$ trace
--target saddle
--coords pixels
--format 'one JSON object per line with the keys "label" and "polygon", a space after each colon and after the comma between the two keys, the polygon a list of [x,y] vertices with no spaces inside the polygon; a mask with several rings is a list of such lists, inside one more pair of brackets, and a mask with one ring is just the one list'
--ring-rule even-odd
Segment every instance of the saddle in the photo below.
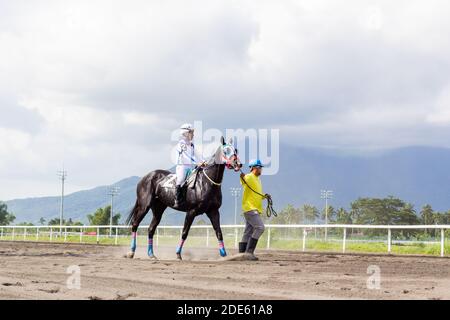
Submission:
{"label": "saddle", "polygon": [[[203,168],[196,168],[190,173],[184,182],[181,186],[183,189],[187,189],[189,187],[193,189],[195,188],[198,175]],[[169,174],[162,182],[162,187],[167,188],[171,188],[175,189],[176,187],[176,174]]]}

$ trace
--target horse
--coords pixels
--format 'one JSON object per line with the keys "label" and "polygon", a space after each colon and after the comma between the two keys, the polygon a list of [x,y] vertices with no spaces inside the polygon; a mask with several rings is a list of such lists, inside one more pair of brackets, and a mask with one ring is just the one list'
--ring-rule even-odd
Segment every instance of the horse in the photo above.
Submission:
{"label": "horse", "polygon": [[220,145],[204,167],[197,167],[187,179],[184,186],[186,194],[185,200],[179,207],[175,207],[175,175],[167,170],[156,170],[149,173],[140,180],[137,186],[137,197],[136,202],[126,221],[127,225],[131,225],[131,251],[127,254],[127,258],[133,258],[136,250],[136,238],[138,226],[151,208],[153,217],[148,229],[148,248],[147,253],[149,258],[156,259],[153,248],[153,236],[167,207],[180,211],[186,212],[184,224],[179,245],[176,250],[177,259],[182,260],[181,252],[188,235],[191,226],[196,216],[206,213],[213,227],[219,243],[219,253],[222,258],[227,255],[224,244],[220,223],[220,214],[219,209],[222,203],[221,185],[225,168],[238,172],[243,167],[238,157],[238,151],[232,145],[232,139],[227,144],[222,136]]}

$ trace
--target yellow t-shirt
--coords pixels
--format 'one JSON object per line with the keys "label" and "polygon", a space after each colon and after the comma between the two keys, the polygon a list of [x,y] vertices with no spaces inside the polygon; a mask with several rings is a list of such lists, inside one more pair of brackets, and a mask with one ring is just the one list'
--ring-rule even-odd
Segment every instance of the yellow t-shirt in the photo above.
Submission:
{"label": "yellow t-shirt", "polygon": [[[252,210],[257,210],[260,214],[263,212],[263,208],[262,201],[264,198],[254,192],[240,179],[240,182],[243,187],[242,208],[243,212],[251,211]],[[259,177],[251,173],[244,175],[245,182],[254,190],[263,195],[262,189],[262,185]]]}

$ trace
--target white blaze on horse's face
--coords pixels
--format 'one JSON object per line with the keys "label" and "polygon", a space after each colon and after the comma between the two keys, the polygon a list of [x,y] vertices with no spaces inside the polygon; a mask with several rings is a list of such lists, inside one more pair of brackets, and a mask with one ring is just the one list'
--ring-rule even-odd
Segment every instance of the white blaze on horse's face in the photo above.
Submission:
{"label": "white blaze on horse's face", "polygon": [[237,154],[237,150],[231,145],[230,144],[226,144],[222,146],[223,160],[223,161],[229,169],[234,169],[236,172],[240,170],[242,166],[239,161]]}
{"label": "white blaze on horse's face", "polygon": [[225,145],[224,147],[223,145],[223,150],[224,158],[228,159],[232,159],[231,158],[235,153],[234,147],[230,145]]}

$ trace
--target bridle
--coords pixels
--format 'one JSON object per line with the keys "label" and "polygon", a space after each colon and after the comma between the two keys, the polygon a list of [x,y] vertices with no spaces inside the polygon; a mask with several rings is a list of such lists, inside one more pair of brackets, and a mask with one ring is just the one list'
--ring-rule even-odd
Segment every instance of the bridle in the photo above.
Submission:
{"label": "bridle", "polygon": [[[222,148],[222,152],[221,159],[226,168],[235,170],[237,172],[241,168],[237,169],[237,168],[234,164],[238,159],[237,153],[233,146],[227,144],[220,147]],[[221,186],[222,182],[217,182],[208,176],[205,169],[207,169],[212,166],[216,164],[215,161],[215,156],[213,156],[209,161],[208,165],[203,168],[202,169],[204,175],[210,183],[211,183],[216,186]],[[225,148],[233,150],[231,155],[227,157],[227,156],[224,151]]]}

